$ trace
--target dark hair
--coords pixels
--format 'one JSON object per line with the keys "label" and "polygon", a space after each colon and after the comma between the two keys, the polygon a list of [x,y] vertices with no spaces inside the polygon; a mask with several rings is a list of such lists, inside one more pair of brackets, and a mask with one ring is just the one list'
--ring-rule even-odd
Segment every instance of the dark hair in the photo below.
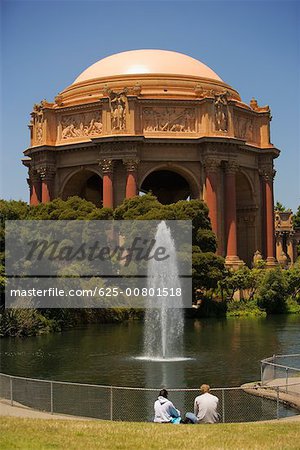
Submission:
{"label": "dark hair", "polygon": [[168,391],[166,389],[162,389],[159,393],[159,397],[160,396],[167,398],[168,398]]}

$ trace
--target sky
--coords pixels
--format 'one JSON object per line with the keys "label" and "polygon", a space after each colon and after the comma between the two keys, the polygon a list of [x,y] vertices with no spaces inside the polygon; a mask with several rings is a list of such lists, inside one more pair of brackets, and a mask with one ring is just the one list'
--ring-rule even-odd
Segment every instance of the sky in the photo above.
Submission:
{"label": "sky", "polygon": [[248,103],[254,95],[260,105],[270,105],[272,114],[271,131],[271,142],[282,151],[275,163],[275,199],[295,211],[300,204],[300,130],[300,50],[300,10],[298,1],[213,1],[174,1],[170,0],[154,1],[72,1],[1,1],[1,188],[0,197],[7,199],[20,199],[28,201],[27,169],[21,164],[22,153],[29,145],[29,132],[28,125],[33,104],[45,98],[50,101],[67,86],[87,67],[102,58],[122,51],[147,48],[163,49],[181,52],[200,60],[209,66],[227,83],[238,90],[243,100]]}

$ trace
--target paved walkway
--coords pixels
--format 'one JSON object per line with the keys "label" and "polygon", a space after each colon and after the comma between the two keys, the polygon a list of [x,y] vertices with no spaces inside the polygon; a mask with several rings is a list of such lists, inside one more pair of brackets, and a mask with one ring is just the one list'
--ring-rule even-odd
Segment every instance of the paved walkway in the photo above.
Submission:
{"label": "paved walkway", "polygon": [[0,399],[0,416],[6,416],[26,418],[33,418],[52,419],[75,420],[96,420],[98,419],[89,418],[74,416],[59,414],[52,414],[32,409],[22,405],[14,401],[14,406],[11,406],[10,401],[4,399]]}
{"label": "paved walkway", "polygon": [[[287,384],[285,378],[278,378],[270,381],[262,386],[260,382],[247,383],[241,386],[244,390],[246,392],[253,395],[265,398],[273,399],[277,400],[277,391],[273,388],[279,386],[279,391],[278,393],[280,401],[281,401],[296,409],[300,412],[300,377],[294,377],[289,379]],[[300,414],[295,416],[280,419],[280,421],[300,421]]]}
{"label": "paved walkway", "polygon": [[[52,414],[44,412],[31,409],[15,402],[14,401],[14,406],[10,406],[10,401],[4,399],[0,399],[0,416],[12,417],[40,419],[49,419],[78,420],[97,420],[99,419],[87,418],[83,417],[73,416],[58,414]],[[276,423],[284,421],[293,421],[300,422],[300,415],[288,417],[277,420],[264,421],[252,422],[250,423],[256,424],[268,422],[272,423]]]}
{"label": "paved walkway", "polygon": [[289,377],[287,381],[286,378],[277,378],[266,383],[267,386],[280,386],[280,390],[284,390],[287,386],[287,390],[290,394],[295,395],[293,394],[298,395],[300,396],[300,376],[298,377]]}

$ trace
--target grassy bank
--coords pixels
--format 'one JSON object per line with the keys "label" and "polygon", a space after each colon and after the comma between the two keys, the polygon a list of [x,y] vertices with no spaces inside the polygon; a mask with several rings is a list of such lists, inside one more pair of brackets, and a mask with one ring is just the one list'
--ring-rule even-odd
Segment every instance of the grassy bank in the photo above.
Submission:
{"label": "grassy bank", "polygon": [[268,450],[275,449],[299,449],[300,429],[299,423],[232,424],[204,425],[164,425],[145,423],[92,422],[12,418],[2,417],[0,421],[1,430],[0,439],[0,447],[6,450],[15,449],[29,450],[52,449],[84,450],[89,449],[113,450],[118,449],[137,449],[141,450],[178,448],[190,450],[202,448],[209,449],[264,449]]}

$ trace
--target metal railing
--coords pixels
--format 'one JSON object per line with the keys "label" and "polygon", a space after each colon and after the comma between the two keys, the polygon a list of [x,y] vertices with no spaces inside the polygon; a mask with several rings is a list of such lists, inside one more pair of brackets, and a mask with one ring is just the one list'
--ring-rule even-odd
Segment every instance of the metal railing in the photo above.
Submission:
{"label": "metal railing", "polygon": [[[132,421],[153,421],[153,404],[157,397],[159,389],[97,385],[73,383],[20,377],[0,373],[0,397],[7,400],[13,406],[23,406],[50,413],[63,414],[107,420]],[[279,396],[279,387],[274,388],[276,393],[275,401],[257,396],[257,389],[253,387],[245,389],[241,387],[233,387],[229,388],[214,388],[210,391],[219,398],[219,410],[220,422],[244,422],[276,419],[297,414],[297,410],[292,410],[281,404]],[[182,416],[189,411],[193,411],[194,400],[199,394],[199,389],[168,389],[170,399],[181,412]]]}
{"label": "metal railing", "polygon": [[291,354],[287,355],[273,355],[272,357],[266,358],[261,361],[261,385],[267,387],[280,386],[280,391],[295,396],[300,396],[300,354]]}

